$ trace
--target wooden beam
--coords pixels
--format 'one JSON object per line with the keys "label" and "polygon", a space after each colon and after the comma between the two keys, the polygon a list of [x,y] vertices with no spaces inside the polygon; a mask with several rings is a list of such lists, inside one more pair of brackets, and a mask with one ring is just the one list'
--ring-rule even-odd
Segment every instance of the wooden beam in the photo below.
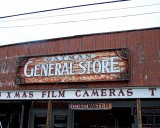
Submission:
{"label": "wooden beam", "polygon": [[50,99],[48,102],[48,106],[47,117],[46,124],[46,128],[51,128],[52,116],[52,101]]}
{"label": "wooden beam", "polygon": [[24,116],[24,108],[25,108],[24,104],[22,104],[21,113],[20,128],[23,128],[23,124]]}
{"label": "wooden beam", "polygon": [[137,99],[137,120],[138,128],[142,128],[142,122],[141,109],[141,100],[139,99]]}

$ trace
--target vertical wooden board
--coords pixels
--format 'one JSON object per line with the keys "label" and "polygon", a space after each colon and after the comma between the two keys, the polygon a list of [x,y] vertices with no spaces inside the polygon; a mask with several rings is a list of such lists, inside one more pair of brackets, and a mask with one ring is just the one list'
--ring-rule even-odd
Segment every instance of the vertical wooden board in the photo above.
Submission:
{"label": "vertical wooden board", "polygon": [[17,56],[18,46],[16,45],[12,46],[13,45],[8,46],[7,55],[7,56],[4,60],[3,58],[2,66],[3,64],[2,69],[3,70],[2,73],[3,71],[5,82],[4,80],[3,86],[4,90],[10,89],[14,89],[16,88],[15,79],[17,67],[17,63],[15,62],[17,62],[16,58]]}
{"label": "vertical wooden board", "polygon": [[28,55],[32,56],[36,55],[40,55],[41,54],[41,50],[40,43],[36,42],[34,43],[29,43],[28,46]]}
{"label": "vertical wooden board", "polygon": [[116,81],[118,82],[101,82],[89,83],[89,87],[98,88],[113,88],[126,87],[128,84],[128,82],[120,82]]}
{"label": "vertical wooden board", "polygon": [[119,33],[118,36],[118,40],[116,42],[116,47],[119,48],[127,48],[127,42],[126,33],[128,32],[121,32],[123,33]]}
{"label": "vertical wooden board", "polygon": [[141,99],[137,99],[137,120],[138,128],[142,128],[142,120],[141,107]]}
{"label": "vertical wooden board", "polygon": [[81,88],[89,88],[88,84],[90,83],[85,83],[83,84],[79,84],[78,87]]}
{"label": "vertical wooden board", "polygon": [[4,90],[9,90],[7,89],[11,90],[14,89],[12,90],[17,89],[17,85],[15,83],[15,75],[16,77],[15,73],[9,73],[11,74],[6,74],[4,78],[5,79],[4,84]]}
{"label": "vertical wooden board", "polygon": [[41,89],[47,89],[45,90],[52,89],[50,90],[58,89],[62,86],[61,85],[60,83],[54,83],[52,84],[41,84]]}
{"label": "vertical wooden board", "polygon": [[41,54],[46,55],[50,54],[54,54],[54,52],[56,48],[55,47],[55,43],[54,45],[55,41],[47,41],[45,42],[41,42],[40,44]]}
{"label": "vertical wooden board", "polygon": [[17,51],[17,55],[18,57],[21,56],[27,56],[28,54],[28,44],[20,44],[18,47]]}
{"label": "vertical wooden board", "polygon": [[[79,85],[81,84],[77,83],[69,83],[67,84],[68,88],[75,88],[73,89],[79,88]],[[66,85],[66,84],[65,83],[65,85]]]}
{"label": "vertical wooden board", "polygon": [[[95,88],[96,82],[94,83],[88,83],[88,88]],[[101,88],[100,86],[99,88]]]}
{"label": "vertical wooden board", "polygon": [[160,85],[160,65],[158,60],[153,60],[151,61],[145,61],[144,64],[144,85],[149,86],[156,85]]}
{"label": "vertical wooden board", "polygon": [[[110,88],[111,86],[110,87],[111,83],[112,82],[95,82],[97,83],[92,83],[93,85],[92,86],[95,88]],[[91,86],[92,85],[90,85],[90,86]],[[114,87],[114,86],[113,85],[113,87]]]}
{"label": "vertical wooden board", "polygon": [[142,33],[142,37],[144,45],[144,54],[143,59],[146,60],[153,60],[158,59],[158,55],[159,47],[158,47],[160,43],[159,38],[158,30],[149,30],[147,31],[143,30]]}
{"label": "vertical wooden board", "polygon": [[135,67],[136,61],[136,54],[135,56],[136,52],[135,53],[136,49],[135,47],[136,45],[136,41],[138,37],[138,39],[141,38],[137,36],[136,32],[129,32],[127,33],[126,34],[126,39],[127,45],[129,49],[130,53],[129,60],[129,67],[130,75],[129,86],[135,86],[136,83],[134,83],[136,80],[136,71],[134,65]]}
{"label": "vertical wooden board", "polygon": [[117,37],[116,33],[112,33],[110,37],[110,43],[111,41],[110,45],[111,43],[111,49],[117,48],[116,47],[116,41],[119,39],[116,39]]}
{"label": "vertical wooden board", "polygon": [[44,90],[51,89],[52,91],[52,88],[53,90],[56,85],[54,84],[41,84],[41,89],[46,89]]}
{"label": "vertical wooden board", "polygon": [[21,90],[32,90],[32,85],[18,85],[18,89]]}
{"label": "vertical wooden board", "polygon": [[[6,47],[0,47],[0,60],[6,58],[7,57],[8,47],[9,46],[4,46]],[[2,53],[2,51],[3,51],[3,52]]]}
{"label": "vertical wooden board", "polygon": [[95,39],[95,35],[90,35],[92,36],[83,36],[82,39],[82,48],[81,46],[82,51],[92,51],[96,49],[95,42],[96,44]]}
{"label": "vertical wooden board", "polygon": [[125,81],[117,82],[119,81],[115,82],[111,82],[110,84],[110,87],[113,88],[113,87],[116,88],[125,87],[129,86],[128,83],[129,82],[123,82]]}
{"label": "vertical wooden board", "polygon": [[12,46],[8,46],[8,50],[7,55],[8,58],[13,57],[11,58],[17,57],[17,52],[19,48],[19,45],[12,45],[14,46],[10,45]]}
{"label": "vertical wooden board", "polygon": [[[67,83],[65,84],[61,84],[57,85],[57,88],[60,89],[68,89],[68,84]],[[53,85],[52,86],[53,88]]]}
{"label": "vertical wooden board", "polygon": [[63,39],[59,40],[55,40],[54,43],[54,54],[62,54],[67,52],[68,50],[67,51],[68,47],[68,39]]}
{"label": "vertical wooden board", "polygon": [[144,86],[152,85],[156,85],[160,82],[157,83],[157,80],[160,80],[158,77],[159,67],[160,69],[159,62],[155,60],[159,59],[158,58],[158,52],[159,50],[157,46],[159,45],[159,38],[158,31],[152,30],[144,31],[143,29],[142,32],[143,46],[144,52],[141,58],[141,59],[143,62],[143,72]]}
{"label": "vertical wooden board", "polygon": [[80,52],[81,50],[82,37],[75,37],[77,38],[72,38],[68,40],[68,52]]}
{"label": "vertical wooden board", "polygon": [[132,31],[134,32],[130,32],[126,33],[126,37],[127,45],[130,51],[130,80],[129,85],[132,86],[138,86],[143,85],[143,60],[142,62],[141,57],[143,54],[142,55],[143,51],[142,45],[143,46],[142,42],[141,31]]}
{"label": "vertical wooden board", "polygon": [[[160,38],[156,39],[158,40],[158,46],[157,44],[158,52],[158,60],[160,60]],[[160,37],[160,30],[158,30],[160,29],[156,30],[158,34],[158,37]]]}
{"label": "vertical wooden board", "polygon": [[[125,48],[126,46],[125,41],[126,43],[126,39],[125,34],[124,32],[120,33],[122,32],[118,33],[112,33],[110,37],[110,41],[111,43],[110,44],[112,49],[121,48]],[[121,87],[123,84],[119,82],[113,82],[115,83],[111,82],[110,81],[110,86],[113,87]],[[125,86],[129,85],[128,84],[128,82],[124,82],[127,84]],[[125,43],[125,47],[124,45]]]}
{"label": "vertical wooden board", "polygon": [[107,49],[111,49],[110,43],[111,45],[110,39],[110,35],[112,34],[100,34],[102,35],[97,35],[95,38],[95,42],[96,50]]}
{"label": "vertical wooden board", "polygon": [[111,47],[114,48],[123,48],[127,47],[126,36],[125,32],[120,32],[122,33],[118,32],[120,33],[115,33],[111,34]]}
{"label": "vertical wooden board", "polygon": [[[28,88],[30,90],[41,90],[45,88],[43,88],[44,86],[40,84],[30,84],[28,85],[24,85],[24,89],[25,87],[26,86],[27,86],[26,90]],[[21,85],[20,84],[20,86],[21,86]]]}
{"label": "vertical wooden board", "polygon": [[46,128],[51,128],[51,123],[52,125],[51,121],[52,123],[52,101],[50,100],[49,99],[48,104],[47,117],[46,124]]}
{"label": "vertical wooden board", "polygon": [[4,84],[4,74],[0,73],[0,89],[3,90]]}

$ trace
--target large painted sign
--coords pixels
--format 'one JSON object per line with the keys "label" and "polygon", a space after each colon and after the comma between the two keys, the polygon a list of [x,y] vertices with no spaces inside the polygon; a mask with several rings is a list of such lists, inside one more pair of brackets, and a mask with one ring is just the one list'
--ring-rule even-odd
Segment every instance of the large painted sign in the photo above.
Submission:
{"label": "large painted sign", "polygon": [[150,88],[106,88],[88,89],[68,89],[50,90],[16,90],[0,91],[0,100],[30,100],[45,100],[49,99],[56,100],[77,99],[118,99],[137,98],[160,98],[160,88],[154,87]]}
{"label": "large painted sign", "polygon": [[18,84],[39,83],[48,83],[69,82],[79,82],[100,81],[116,81],[127,80],[129,79],[128,66],[128,60],[129,50],[125,48],[120,49],[108,50],[89,52],[83,53],[79,53],[60,55],[47,56],[25,57],[20,57],[19,59],[19,63],[17,71],[17,76],[16,83]]}

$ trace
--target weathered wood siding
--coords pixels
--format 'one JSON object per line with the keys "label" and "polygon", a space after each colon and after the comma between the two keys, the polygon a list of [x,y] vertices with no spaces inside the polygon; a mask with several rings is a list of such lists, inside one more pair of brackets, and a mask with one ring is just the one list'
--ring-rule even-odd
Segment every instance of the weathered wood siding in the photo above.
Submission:
{"label": "weathered wood siding", "polygon": [[[44,89],[67,88],[88,88],[101,87],[99,88],[108,87],[118,87],[129,86],[127,87],[136,86],[160,86],[160,29],[151,29],[149,30],[140,30],[124,32],[113,33],[99,34],[88,35],[78,36],[60,39],[31,42],[30,42],[13,45],[4,46],[0,47],[0,90],[19,90],[23,89],[27,90],[32,89]],[[15,84],[17,65],[17,58],[20,56],[33,56],[38,55],[59,54],[76,52],[91,51],[105,49],[115,49],[117,48],[128,48],[130,51],[130,80],[127,82],[101,82],[75,83],[59,84],[61,83],[53,84],[43,84],[21,85],[17,85]]]}

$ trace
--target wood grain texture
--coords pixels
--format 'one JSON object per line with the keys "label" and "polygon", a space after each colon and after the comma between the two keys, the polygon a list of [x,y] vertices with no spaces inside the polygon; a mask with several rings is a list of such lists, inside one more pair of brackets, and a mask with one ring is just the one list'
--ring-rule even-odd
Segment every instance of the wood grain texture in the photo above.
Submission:
{"label": "wood grain texture", "polygon": [[[27,89],[25,90],[34,89],[34,90],[39,89],[74,88],[90,88],[113,87],[120,87],[147,86],[160,86],[160,29],[156,28],[158,29],[139,30],[123,32],[111,33],[107,33],[88,35],[84,35],[78,36],[52,40],[37,41],[0,47],[0,90],[16,90],[16,89],[20,90]],[[17,60],[19,56],[29,56],[62,54],[66,53],[79,52],[92,51],[106,49],[114,49],[116,48],[128,48],[130,51],[130,62],[129,66],[130,72],[130,80],[125,82],[94,82],[77,84],[73,83],[59,84],[39,84],[19,85],[15,84],[15,81],[17,69]]]}

